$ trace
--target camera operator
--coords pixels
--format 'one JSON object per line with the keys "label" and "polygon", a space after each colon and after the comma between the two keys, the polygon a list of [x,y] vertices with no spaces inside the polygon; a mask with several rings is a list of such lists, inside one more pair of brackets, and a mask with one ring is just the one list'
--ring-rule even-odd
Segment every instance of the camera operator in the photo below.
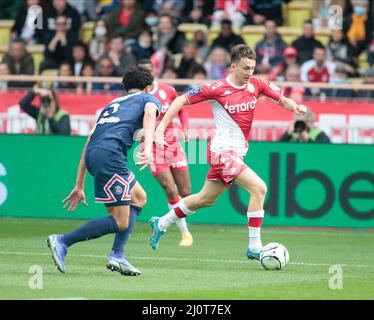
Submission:
{"label": "camera operator", "polygon": [[[68,113],[60,108],[58,98],[55,92],[51,90],[34,87],[35,88],[20,100],[19,104],[23,111],[36,120],[36,134],[70,135],[70,117]],[[39,96],[42,104],[38,107],[32,104],[32,102],[36,96]]]}
{"label": "camera operator", "polygon": [[315,114],[309,110],[308,110],[306,114],[302,118],[296,117],[293,123],[289,128],[282,136],[279,140],[283,142],[287,141],[294,142],[315,142],[326,143],[330,142],[330,140],[323,130],[315,126]]}

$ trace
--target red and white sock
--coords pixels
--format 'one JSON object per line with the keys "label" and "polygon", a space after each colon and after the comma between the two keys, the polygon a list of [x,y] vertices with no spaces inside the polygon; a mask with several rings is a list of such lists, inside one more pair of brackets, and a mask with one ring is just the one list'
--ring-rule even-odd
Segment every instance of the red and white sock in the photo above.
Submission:
{"label": "red and white sock", "polygon": [[171,209],[168,213],[160,218],[158,223],[158,227],[163,231],[167,230],[169,226],[177,221],[193,214],[196,211],[192,211],[187,208],[183,200],[180,200],[175,207]]}
{"label": "red and white sock", "polygon": [[251,251],[257,253],[262,249],[261,234],[261,228],[264,216],[264,210],[258,210],[260,211],[255,211],[247,212],[248,221],[249,239],[249,245],[248,245]]}
{"label": "red and white sock", "polygon": [[[187,225],[186,220],[187,219],[183,218],[181,219],[180,219],[175,222],[183,237],[184,236],[189,236],[191,235],[189,231]],[[179,197],[175,199],[168,199],[168,206],[170,210],[174,208],[181,199]]]}

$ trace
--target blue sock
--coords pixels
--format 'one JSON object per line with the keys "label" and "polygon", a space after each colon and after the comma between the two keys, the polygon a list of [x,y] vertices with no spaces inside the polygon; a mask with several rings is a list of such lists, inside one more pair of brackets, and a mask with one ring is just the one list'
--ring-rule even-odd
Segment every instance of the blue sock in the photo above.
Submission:
{"label": "blue sock", "polygon": [[68,247],[78,242],[98,238],[109,233],[115,233],[119,231],[117,223],[113,216],[110,215],[102,218],[91,220],[86,223],[80,227],[63,235],[62,240]]}
{"label": "blue sock", "polygon": [[121,256],[123,255],[124,248],[135,226],[136,220],[142,209],[141,207],[131,204],[130,206],[129,227],[125,230],[116,233],[112,248],[112,253],[113,251],[114,255]]}

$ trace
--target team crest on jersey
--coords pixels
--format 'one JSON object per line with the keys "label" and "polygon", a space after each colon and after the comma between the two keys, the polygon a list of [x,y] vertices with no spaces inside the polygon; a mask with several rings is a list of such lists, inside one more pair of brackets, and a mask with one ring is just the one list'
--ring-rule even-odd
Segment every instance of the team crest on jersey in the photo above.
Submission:
{"label": "team crest on jersey", "polygon": [[117,185],[117,186],[114,187],[114,193],[117,195],[121,195],[123,193],[123,189],[122,187]]}
{"label": "team crest on jersey", "polygon": [[274,91],[278,91],[281,89],[279,87],[271,83],[269,85],[270,89],[272,89]]}
{"label": "team crest on jersey", "polygon": [[254,93],[255,92],[255,88],[254,87],[250,82],[247,86],[247,88],[250,93]]}
{"label": "team crest on jersey", "polygon": [[187,93],[189,97],[191,97],[201,92],[201,87],[198,87],[194,88],[188,91]]}
{"label": "team crest on jersey", "polygon": [[167,96],[166,92],[164,90],[160,90],[159,93],[161,99],[165,100]]}

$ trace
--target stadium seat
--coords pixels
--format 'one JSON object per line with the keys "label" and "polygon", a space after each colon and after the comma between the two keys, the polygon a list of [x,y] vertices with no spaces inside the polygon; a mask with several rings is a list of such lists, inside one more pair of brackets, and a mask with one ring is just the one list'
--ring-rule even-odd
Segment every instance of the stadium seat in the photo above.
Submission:
{"label": "stadium seat", "polygon": [[14,20],[0,20],[0,45],[6,45],[9,43],[10,39],[11,29],[14,24]]}
{"label": "stadium seat", "polygon": [[312,5],[313,7],[312,1],[293,1],[288,4],[287,9],[287,25],[289,26],[301,28],[303,24],[306,20],[310,20],[312,17]]}
{"label": "stadium seat", "polygon": [[240,33],[244,40],[245,40],[246,44],[253,48],[255,48],[256,44],[263,39],[265,30],[264,26],[252,25],[247,25],[242,28]]}
{"label": "stadium seat", "polygon": [[1,62],[2,58],[8,50],[8,44],[4,45],[0,45],[0,60]]}
{"label": "stadium seat", "polygon": [[315,36],[323,45],[327,45],[327,44],[329,41],[330,35],[332,30],[327,27],[318,27],[320,28],[315,28]]}
{"label": "stadium seat", "polygon": [[194,33],[197,31],[202,31],[206,34],[208,34],[208,28],[205,24],[191,23],[182,23],[178,25],[178,30],[185,33],[186,39],[189,40],[193,40],[194,38]]}
{"label": "stadium seat", "polygon": [[283,26],[279,27],[278,26],[278,31],[281,35],[284,41],[290,44],[299,37],[301,36],[302,32],[301,28],[297,27]]}
{"label": "stadium seat", "polygon": [[86,21],[82,26],[80,30],[80,39],[86,44],[88,44],[90,41],[93,35],[93,33],[95,22],[93,21]]}
{"label": "stadium seat", "polygon": [[[58,70],[56,69],[46,69],[40,74],[43,76],[57,76],[58,74]],[[53,86],[53,81],[39,81],[38,84],[39,87],[46,88],[52,88]]]}

